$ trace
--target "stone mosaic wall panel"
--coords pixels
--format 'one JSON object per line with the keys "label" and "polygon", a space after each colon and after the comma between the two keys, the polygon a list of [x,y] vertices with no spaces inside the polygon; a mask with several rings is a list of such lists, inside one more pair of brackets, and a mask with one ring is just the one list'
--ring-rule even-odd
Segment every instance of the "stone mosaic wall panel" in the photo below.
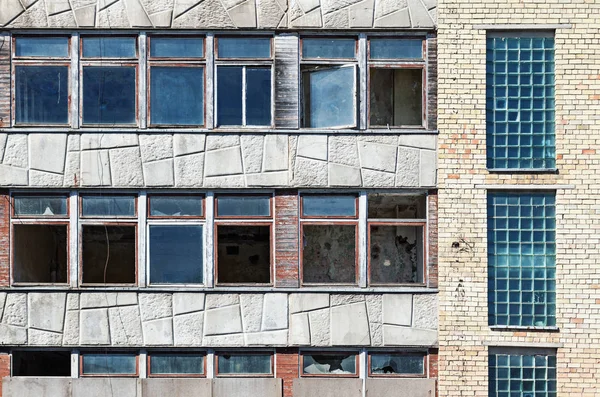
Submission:
{"label": "stone mosaic wall panel", "polygon": [[260,346],[437,346],[437,294],[340,294],[308,293],[224,294],[185,292],[165,293],[109,292],[49,292],[39,293],[1,292],[0,297],[0,345],[17,346],[122,346],[231,347]]}

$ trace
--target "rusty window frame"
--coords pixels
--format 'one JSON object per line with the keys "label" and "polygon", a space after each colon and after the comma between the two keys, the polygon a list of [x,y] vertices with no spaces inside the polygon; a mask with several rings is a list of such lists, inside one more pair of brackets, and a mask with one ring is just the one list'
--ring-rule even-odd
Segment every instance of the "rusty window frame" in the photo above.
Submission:
{"label": "rusty window frame", "polygon": [[[360,365],[360,356],[359,352],[355,351],[345,351],[341,350],[329,351],[319,351],[305,350],[300,352],[300,366],[299,371],[300,377],[313,378],[359,378],[361,370]],[[308,374],[304,372],[304,361],[306,355],[311,356],[316,355],[329,356],[349,355],[348,356],[354,355],[355,361],[355,373],[351,374],[337,374],[333,373],[313,374]]]}
{"label": "rusty window frame", "polygon": [[[271,378],[275,377],[275,357],[276,353],[272,350],[241,351],[228,350],[226,351],[218,351],[214,353],[214,376],[222,378]],[[270,374],[254,374],[250,373],[228,374],[223,374],[219,373],[219,363],[218,359],[220,355],[240,356],[244,355],[248,356],[255,355],[270,355]]]}

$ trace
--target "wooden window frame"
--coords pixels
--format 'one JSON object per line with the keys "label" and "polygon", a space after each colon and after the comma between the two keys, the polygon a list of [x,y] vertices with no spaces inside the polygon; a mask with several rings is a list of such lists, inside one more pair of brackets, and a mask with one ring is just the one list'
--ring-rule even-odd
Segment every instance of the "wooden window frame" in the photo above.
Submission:
{"label": "wooden window frame", "polygon": [[[139,34],[102,34],[93,33],[89,34],[82,34],[79,41],[79,54],[80,62],[104,62],[108,61],[111,62],[124,63],[122,62],[129,63],[132,61],[139,62],[140,54],[139,42],[138,41]],[[84,45],[85,40],[90,38],[97,38],[101,39],[108,38],[130,38],[134,39],[135,47],[135,57],[86,57],[83,55]]]}
{"label": "wooden window frame", "polygon": [[[208,356],[205,351],[193,352],[194,351],[178,352],[169,351],[167,352],[155,352],[149,351],[146,358],[147,362],[147,377],[150,378],[207,378],[207,366]],[[163,374],[153,374],[151,368],[151,356],[159,356],[161,355],[198,356],[203,356],[203,366],[201,374],[185,374],[181,373]]]}
{"label": "wooden window frame", "polygon": [[[235,351],[219,351],[214,353],[214,374],[215,378],[275,378],[275,370],[274,366],[275,356],[276,353],[271,350],[264,350],[262,351],[243,352]],[[270,362],[271,374],[253,374],[249,373],[231,374],[219,374],[219,365],[218,358],[222,355],[229,355],[233,356],[250,355],[248,356],[257,355],[270,355]]]}
{"label": "wooden window frame", "polygon": [[[318,351],[300,351],[300,366],[299,371],[300,377],[313,378],[359,378],[361,370],[360,369],[360,354],[355,351],[324,351],[326,352]],[[328,355],[332,356],[345,355],[355,355],[355,366],[356,372],[353,374],[336,374],[332,373],[326,374],[306,374],[304,371],[304,359],[306,355],[310,356],[315,355]]]}
{"label": "wooden window frame", "polygon": [[[192,193],[149,193],[147,196],[147,212],[146,216],[148,220],[204,220],[206,217],[206,209],[205,196],[204,194]],[[201,202],[202,208],[202,214],[198,216],[194,215],[182,215],[176,216],[164,215],[166,216],[151,215],[151,200],[155,197],[194,197],[198,198]]]}
{"label": "wooden window frame", "polygon": [[[108,352],[87,351],[83,352],[79,355],[79,372],[78,370],[79,377],[86,378],[138,378],[140,374],[139,365],[139,354],[136,352],[129,352],[123,351],[106,353]],[[98,354],[113,355],[131,355],[135,357],[136,369],[135,374],[84,374],[83,370],[84,358],[86,354],[93,354],[100,355]]]}
{"label": "wooden window frame", "polygon": [[[358,208],[359,210],[359,195],[355,193],[346,194],[342,193],[304,193],[300,195],[300,217],[303,219],[338,219],[359,220]],[[345,215],[304,215],[304,198],[313,196],[311,197],[333,196],[353,196],[355,199],[355,215],[351,216]]]}
{"label": "wooden window frame", "polygon": [[[396,352],[374,351],[369,351],[367,355],[368,356],[367,363],[367,377],[370,378],[427,378],[428,376],[428,353],[424,352]],[[423,374],[410,374],[406,373],[394,374],[376,374],[372,372],[372,364],[371,359],[372,355],[379,355],[402,356],[422,356],[423,362]]]}
{"label": "wooden window frame", "polygon": [[[67,34],[60,34],[60,33],[48,35],[46,34],[34,33],[32,34],[17,34],[12,36],[11,39],[12,48],[11,55],[13,61],[22,60],[49,60],[53,61],[60,60],[69,60],[71,57],[71,35]],[[67,50],[68,55],[64,57],[46,56],[48,57],[40,56],[18,56],[16,53],[16,41],[20,38],[33,38],[31,37],[44,38],[56,38],[60,37],[67,38],[68,44]]]}

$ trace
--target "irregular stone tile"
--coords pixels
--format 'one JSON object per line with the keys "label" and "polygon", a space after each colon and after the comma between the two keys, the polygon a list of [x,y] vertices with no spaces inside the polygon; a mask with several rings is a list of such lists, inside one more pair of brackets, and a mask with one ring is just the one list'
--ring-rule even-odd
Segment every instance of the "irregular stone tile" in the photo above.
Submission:
{"label": "irregular stone tile", "polygon": [[75,346],[79,345],[79,314],[80,314],[79,310],[68,310],[65,315],[65,319],[63,333],[63,337],[62,344],[66,346]]}
{"label": "irregular stone tile", "polygon": [[329,308],[325,309],[308,312],[309,319],[309,323],[311,346],[330,346],[331,343],[330,338],[330,309]]}
{"label": "irregular stone tile", "polygon": [[114,148],[138,146],[138,136],[134,133],[107,133],[103,134],[86,132],[81,135],[81,150],[106,149]]}
{"label": "irregular stone tile", "polygon": [[93,151],[85,151],[81,152],[81,186],[105,186],[111,184],[111,179],[108,150],[95,150]]}
{"label": "irregular stone tile", "polygon": [[349,28],[373,28],[374,6],[374,0],[366,0],[348,7],[348,12]]}
{"label": "irregular stone tile", "polygon": [[222,335],[204,336],[203,341],[203,346],[224,347],[240,347],[245,345],[244,335],[240,333],[241,334]]}
{"label": "irregular stone tile", "polygon": [[34,170],[29,170],[29,185],[39,187],[55,187],[62,186],[64,179],[63,174],[57,174],[40,171]]}
{"label": "irregular stone tile", "polygon": [[48,134],[30,134],[29,138],[30,154],[31,158],[30,163],[30,168],[55,173],[61,173],[64,171],[66,148],[67,138],[67,134],[56,134],[58,133]]}
{"label": "irregular stone tile", "polygon": [[27,344],[27,329],[23,327],[15,326],[4,324],[0,324],[0,345],[22,345]]}
{"label": "irregular stone tile", "polygon": [[122,2],[118,1],[108,7],[104,9],[99,11],[97,15],[96,27],[101,28],[127,28],[131,27],[126,11]]}
{"label": "irregular stone tile", "polygon": [[200,311],[203,311],[205,306],[205,294],[201,293],[173,293],[173,311],[174,315],[176,315]]}
{"label": "irregular stone tile", "polygon": [[289,19],[293,21],[294,20],[304,15],[304,11],[303,10],[299,4],[299,0],[290,0],[289,7]]}
{"label": "irregular stone tile", "polygon": [[434,24],[437,25],[438,21],[438,13],[437,8],[432,8],[434,9],[429,9],[429,13],[431,18],[432,18]]}
{"label": "irregular stone tile", "polygon": [[266,187],[289,186],[289,171],[280,171],[278,172],[271,172],[256,174],[252,174],[246,175],[246,185],[249,187]]}
{"label": "irregular stone tile", "polygon": [[212,176],[223,176],[239,174],[243,173],[240,147],[234,147],[223,149],[210,151],[206,152],[205,176],[209,177]]}
{"label": "irregular stone tile", "polygon": [[420,186],[436,186],[437,166],[437,155],[435,151],[421,150],[420,153]]}
{"label": "irregular stone tile", "polygon": [[344,9],[348,7],[361,1],[362,0],[321,0],[321,5],[322,11],[324,15],[340,10]]}
{"label": "irregular stone tile", "polygon": [[75,17],[73,12],[71,10],[58,14],[48,16],[48,26],[52,28],[76,28],[78,27],[76,22]]}
{"label": "irregular stone tile", "polygon": [[370,344],[370,332],[365,302],[353,304],[331,307],[331,344],[334,346],[362,346]]}
{"label": "irregular stone tile", "polygon": [[283,329],[288,328],[288,303],[287,294],[281,293],[269,293],[264,296],[264,305],[261,330],[264,331]]}
{"label": "irregular stone tile", "polygon": [[263,307],[263,294],[239,294],[242,317],[243,328],[244,332],[257,332],[261,330]]}
{"label": "irregular stone tile", "polygon": [[144,344],[149,345],[166,345],[168,346],[173,345],[173,325],[172,318],[165,318],[163,319],[153,320],[142,323],[144,340]]}
{"label": "irregular stone tile", "polygon": [[153,26],[144,9],[139,0],[123,0],[126,8],[130,23],[132,27],[151,27]]}
{"label": "irregular stone tile", "polygon": [[48,16],[56,14],[61,13],[62,13],[71,9],[71,8],[70,4],[68,0],[44,0],[45,2],[46,9]]}
{"label": "irregular stone tile", "polygon": [[29,327],[35,328],[41,330],[53,331],[59,333],[63,331],[63,322],[65,314],[66,297],[66,293],[57,293],[46,292],[42,293],[28,293],[28,301]]}
{"label": "irregular stone tile", "polygon": [[295,0],[304,12],[307,13],[315,9],[320,6],[320,0]]}
{"label": "irregular stone tile", "polygon": [[407,8],[401,10],[387,15],[375,20],[374,27],[377,28],[410,28],[411,26],[409,11]]}
{"label": "irregular stone tile", "polygon": [[116,305],[121,306],[136,305],[138,304],[137,293],[119,292],[117,295],[116,301]]}
{"label": "irregular stone tile", "polygon": [[5,25],[21,14],[21,13],[25,11],[19,0],[5,0],[0,8],[0,25]]}
{"label": "irregular stone tile", "polygon": [[28,185],[28,172],[26,169],[14,167],[10,166],[0,165],[0,184],[7,186],[13,186]]}
{"label": "irregular stone tile", "polygon": [[0,159],[3,159],[4,155],[4,151],[5,149],[8,136],[8,134],[6,133],[0,133]]}
{"label": "irregular stone tile", "polygon": [[195,28],[218,28],[223,29],[236,27],[229,16],[229,15],[219,0],[204,0],[197,6],[195,6],[179,16],[176,16],[173,22],[173,28],[183,28],[188,27]]}
{"label": "irregular stone tile", "polygon": [[205,178],[204,183],[204,187],[209,188],[241,188],[246,187],[245,179],[245,175],[234,175],[236,176],[231,176],[209,177]]}
{"label": "irregular stone tile", "polygon": [[173,318],[174,338],[175,346],[198,346],[202,344],[202,333],[204,316],[204,312],[196,312],[187,314],[178,315]]}
{"label": "irregular stone tile", "polygon": [[436,346],[438,341],[437,330],[422,329],[389,325],[384,325],[383,330],[384,346]]}
{"label": "irregular stone tile", "polygon": [[221,0],[221,3],[222,1],[224,7],[229,10],[229,9],[237,6],[243,3],[245,1],[243,0]]}
{"label": "irregular stone tile", "polygon": [[143,344],[142,331],[142,327],[139,310],[138,306],[122,306],[122,307],[109,308],[109,317],[110,327],[111,345],[134,346]]}
{"label": "irregular stone tile", "polygon": [[0,320],[2,319],[3,315],[4,307],[6,299],[7,293],[5,292],[0,292]]}
{"label": "irregular stone tile", "polygon": [[395,187],[395,174],[378,171],[371,170],[367,169],[361,169],[362,179],[363,183],[363,187]]}
{"label": "irregular stone tile", "polygon": [[279,28],[282,21],[285,16],[285,9],[282,9],[277,0],[260,0],[257,4],[257,22],[258,28],[263,29],[272,29]]}
{"label": "irregular stone tile", "polygon": [[138,297],[140,304],[141,321],[145,321],[162,318],[173,316],[172,305],[172,295],[164,293],[144,293],[139,295]]}
{"label": "irregular stone tile", "polygon": [[290,315],[289,342],[290,345],[301,345],[303,346],[311,344],[310,336],[310,331],[308,315],[307,313],[301,313],[297,314]]}
{"label": "irregular stone tile", "polygon": [[379,135],[361,135],[356,137],[359,142],[366,142],[377,143],[386,145],[397,146],[399,137],[396,135],[392,135],[383,134]]}
{"label": "irregular stone tile", "polygon": [[431,28],[435,27],[434,23],[427,9],[421,0],[408,0],[408,5],[410,10],[411,22],[413,28]]}
{"label": "irregular stone tile", "polygon": [[20,15],[10,24],[12,28],[44,28],[48,27],[48,23],[47,16],[43,0],[38,0],[28,7],[26,11]]}
{"label": "irregular stone tile", "polygon": [[6,141],[3,160],[2,161],[3,165],[24,168],[28,168],[28,139],[26,134],[9,134]]}
{"label": "irregular stone tile", "polygon": [[330,163],[328,164],[329,180],[329,186],[361,186],[362,182],[361,174],[361,170],[358,168]]}
{"label": "irregular stone tile", "polygon": [[288,337],[288,333],[287,329],[285,330],[280,330],[264,332],[254,333],[249,333],[245,334],[246,345],[251,346],[283,346],[287,345]]}
{"label": "irregular stone tile", "polygon": [[435,135],[419,134],[407,134],[398,136],[398,145],[400,146],[418,148],[423,149],[436,150],[437,146],[437,140]]}
{"label": "irregular stone tile", "polygon": [[71,186],[74,187],[78,186],[81,181],[80,172],[80,152],[68,152],[66,156],[65,170],[63,178],[63,185],[69,187]]}
{"label": "irregular stone tile", "polygon": [[385,145],[369,142],[363,142],[358,143],[361,167],[376,170],[388,172],[394,172],[395,170],[397,150],[396,146]]}
{"label": "irregular stone tile", "polygon": [[318,309],[325,308],[329,307],[330,303],[330,295],[323,293],[293,293],[289,295],[289,307],[290,313],[306,312]]}
{"label": "irregular stone tile", "polygon": [[419,186],[419,173],[420,157],[418,149],[411,149],[400,147],[398,149],[398,154],[396,178],[396,186],[400,187],[409,186]]}
{"label": "irregular stone tile", "polygon": [[382,323],[383,319],[382,314],[383,307],[382,302],[382,295],[366,295],[367,310],[369,322],[374,323]]}
{"label": "irregular stone tile", "polygon": [[244,173],[260,173],[262,170],[262,163],[264,143],[264,136],[260,135],[241,135],[241,146],[244,169]]}
{"label": "irregular stone tile", "polygon": [[307,135],[303,134],[298,137],[297,151],[297,155],[302,157],[325,161],[327,161],[328,145],[328,139],[327,135]]}
{"label": "irregular stone tile", "polygon": [[67,295],[66,308],[68,310],[79,310],[80,306],[80,297],[79,293],[70,293]]}
{"label": "irregular stone tile", "polygon": [[144,163],[149,162],[166,159],[169,159],[173,157],[173,136],[170,134],[140,134],[139,137],[141,157]]}
{"label": "irregular stone tile", "polygon": [[383,346],[383,324],[379,323],[370,322],[369,325],[370,329],[371,341],[371,346]]}
{"label": "irregular stone tile", "polygon": [[324,13],[323,20],[323,27],[333,29],[347,29],[349,26],[349,17],[347,9],[342,9],[337,11],[325,14]]}
{"label": "irregular stone tile", "polygon": [[205,305],[206,309],[210,309],[223,307],[227,306],[236,305],[240,303],[240,296],[237,294],[222,294],[218,293],[216,294],[206,294],[206,300]]}
{"label": "irregular stone tile", "polygon": [[377,19],[400,10],[408,7],[408,3],[407,0],[378,0],[375,9],[375,18]]}
{"label": "irregular stone tile", "polygon": [[80,313],[80,343],[83,345],[110,345],[110,338],[108,314],[108,309],[104,308],[102,309],[94,309],[82,310]]}
{"label": "irregular stone tile", "polygon": [[278,29],[287,29],[289,24],[288,22],[289,16],[288,18],[288,14],[284,13],[279,24],[277,26]]}
{"label": "irregular stone tile", "polygon": [[412,294],[385,294],[383,297],[383,323],[388,324],[406,326],[410,326],[412,323]]}
{"label": "irregular stone tile", "polygon": [[173,14],[171,10],[160,12],[154,14],[150,14],[149,17],[154,27],[169,27],[171,26],[172,16]]}
{"label": "irregular stone tile", "polygon": [[85,7],[74,10],[74,14],[78,27],[95,27],[96,9],[96,5],[90,5]]}
{"label": "irregular stone tile", "polygon": [[267,135],[265,138],[265,148],[263,154],[263,171],[274,171],[287,170],[289,162],[289,155],[288,136],[286,135],[276,134],[278,135]]}
{"label": "irregular stone tile", "polygon": [[328,160],[331,162],[344,165],[356,167],[360,166],[359,155],[357,145],[356,137],[352,136],[329,136]]}
{"label": "irregular stone tile", "polygon": [[173,151],[175,156],[179,156],[194,153],[203,152],[205,147],[206,135],[202,134],[182,134],[178,133],[173,135]]}
{"label": "irregular stone tile", "polygon": [[147,13],[150,15],[155,14],[161,12],[172,11],[174,7],[174,0],[140,0],[142,5]]}
{"label": "irregular stone tile", "polygon": [[204,153],[200,153],[198,154],[192,154],[179,157],[175,157],[174,161],[175,183],[175,187],[201,187],[203,183],[204,161]]}
{"label": "irregular stone tile", "polygon": [[102,10],[109,7],[114,4],[120,0],[99,0],[98,2],[98,6],[100,10]]}
{"label": "irregular stone tile", "polygon": [[117,293],[112,293],[91,292],[87,293],[82,293],[80,296],[80,303],[82,309],[91,308],[99,308],[112,306],[116,306],[116,299]]}
{"label": "irregular stone tile", "polygon": [[161,186],[174,186],[174,180],[173,159],[167,159],[149,163],[145,163],[143,166],[145,185],[154,187]]}
{"label": "irregular stone tile", "polygon": [[321,12],[320,8],[317,8],[312,11],[296,19],[293,19],[290,24],[290,27],[299,28],[318,28],[322,27],[322,23]]}
{"label": "irregular stone tile", "polygon": [[256,28],[257,24],[256,13],[256,5],[254,0],[247,0],[239,5],[232,8],[228,10],[229,15],[234,24],[239,28]]}
{"label": "irregular stone tile", "polygon": [[353,295],[345,294],[331,294],[330,299],[332,308],[334,306],[345,305],[354,303],[365,302],[365,295],[359,295],[351,294]]}
{"label": "irregular stone tile", "polygon": [[51,332],[32,328],[28,328],[28,345],[45,346],[61,346],[63,337],[62,333]]}
{"label": "irregular stone tile", "polygon": [[216,309],[208,310],[205,313],[204,335],[217,335],[238,333],[242,332],[242,325],[239,305],[235,305]]}
{"label": "irregular stone tile", "polygon": [[28,318],[27,315],[27,294],[21,293],[9,293],[6,298],[2,320],[3,324],[26,327]]}
{"label": "irregular stone tile", "polygon": [[294,172],[293,186],[298,187],[327,186],[328,180],[328,170],[326,162],[303,158],[297,156]]}
{"label": "irregular stone tile", "polygon": [[417,328],[428,329],[438,329],[438,296],[435,294],[417,294],[413,296],[413,326]]}
{"label": "irregular stone tile", "polygon": [[112,186],[127,187],[142,186],[144,185],[144,181],[140,156],[139,149],[135,147],[130,148],[112,149],[109,152]]}
{"label": "irregular stone tile", "polygon": [[230,134],[208,134],[206,140],[206,151],[221,149],[229,148],[237,146],[240,146],[241,142],[240,139],[240,135]]}

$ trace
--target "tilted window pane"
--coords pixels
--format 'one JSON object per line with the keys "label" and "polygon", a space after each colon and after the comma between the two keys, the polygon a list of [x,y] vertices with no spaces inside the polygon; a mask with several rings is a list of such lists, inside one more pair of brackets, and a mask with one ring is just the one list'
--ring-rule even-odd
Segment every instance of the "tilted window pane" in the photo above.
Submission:
{"label": "tilted window pane", "polygon": [[423,40],[419,39],[391,39],[384,38],[380,39],[370,39],[370,59],[423,59]]}
{"label": "tilted window pane", "polygon": [[201,284],[203,280],[203,228],[199,225],[151,225],[149,229],[150,259],[150,283],[159,284]]}
{"label": "tilted window pane", "polygon": [[355,58],[356,44],[356,40],[352,38],[351,39],[329,38],[304,38],[302,41],[302,58],[316,58],[339,59],[346,59]]}
{"label": "tilted window pane", "polygon": [[271,37],[259,38],[250,38],[228,37],[219,37],[217,40],[219,58],[271,58]]}
{"label": "tilted window pane", "polygon": [[489,354],[489,396],[553,397],[557,397],[556,378],[556,355],[541,354],[537,355],[529,354],[525,355],[517,354]]}
{"label": "tilted window pane", "polygon": [[271,361],[271,354],[251,354],[229,355],[218,355],[218,374],[272,374]]}
{"label": "tilted window pane", "polygon": [[256,126],[271,125],[271,68],[260,68],[248,67],[246,70],[246,125]]}
{"label": "tilted window pane", "polygon": [[99,67],[85,66],[83,70],[83,123],[88,124],[135,124],[136,120],[136,67]]}
{"label": "tilted window pane", "polygon": [[302,373],[306,375],[321,375],[325,374],[332,375],[352,375],[357,373],[356,362],[356,354],[350,354],[347,355],[343,354],[336,355],[332,354],[317,354],[309,355],[305,354],[303,357],[303,366]]}
{"label": "tilted window pane", "polygon": [[230,225],[220,224],[217,228],[217,273],[218,283],[230,283],[247,284],[258,283],[267,284],[271,282],[271,226],[245,225]]}
{"label": "tilted window pane", "polygon": [[13,278],[15,282],[30,283],[68,283],[68,260],[67,225],[43,224],[15,224],[12,235],[13,253]]}
{"label": "tilted window pane", "polygon": [[204,54],[204,43],[203,38],[197,37],[180,37],[176,38],[164,37],[152,37],[150,40],[150,57],[171,58],[203,58]]}
{"label": "tilted window pane", "polygon": [[423,355],[381,354],[371,354],[371,369],[370,367],[371,374],[378,375],[386,375],[403,374],[420,375],[424,374],[424,359]]}
{"label": "tilted window pane", "polygon": [[83,354],[82,374],[87,375],[135,375],[137,372],[136,363],[137,359],[135,354],[125,354],[102,353],[98,354]]}
{"label": "tilted window pane", "polygon": [[132,37],[86,37],[82,39],[83,41],[83,57],[100,58],[136,58],[136,38]]}
{"label": "tilted window pane", "polygon": [[221,196],[217,198],[217,216],[258,216],[262,217],[266,216],[270,216],[270,196]]}
{"label": "tilted window pane", "polygon": [[217,125],[234,125],[241,126],[243,123],[242,109],[243,91],[243,80],[242,76],[243,72],[243,67],[237,67],[219,66],[217,69]]}
{"label": "tilted window pane", "polygon": [[423,86],[423,73],[421,69],[381,69],[371,68],[370,73],[370,125],[375,126],[421,126],[423,122],[422,104]]}
{"label": "tilted window pane", "polygon": [[307,195],[302,197],[302,215],[305,216],[355,216],[357,211],[356,204],[356,197],[347,195],[343,196],[333,195]]}
{"label": "tilted window pane", "polygon": [[28,216],[57,216],[67,216],[67,201],[66,197],[61,197],[27,196],[14,196],[14,211],[15,215]]}
{"label": "tilted window pane", "polygon": [[335,127],[351,127],[355,125],[356,116],[355,103],[355,67],[334,67],[307,71],[303,72],[304,127],[312,128]]}
{"label": "tilted window pane", "polygon": [[424,275],[424,255],[423,226],[391,225],[370,225],[370,283],[381,284],[423,283]]}
{"label": "tilted window pane", "polygon": [[92,216],[107,217],[111,216],[118,217],[130,217],[135,216],[135,196],[90,196],[82,196],[82,216]]}
{"label": "tilted window pane", "polygon": [[68,124],[69,104],[69,90],[68,66],[15,66],[15,73],[16,85],[15,89],[16,123],[64,124]]}
{"label": "tilted window pane", "polygon": [[337,283],[354,284],[356,280],[356,227],[352,225],[304,225],[302,229],[303,237],[303,256],[302,260],[303,274],[303,283]]}
{"label": "tilted window pane", "polygon": [[58,57],[67,58],[69,55],[69,42],[67,37],[46,37],[32,36],[30,37],[17,37],[16,42],[15,55],[21,57]]}
{"label": "tilted window pane", "polygon": [[175,217],[188,216],[198,217],[203,215],[203,202],[201,197],[197,196],[150,196],[150,216],[171,216]]}
{"label": "tilted window pane", "polygon": [[137,245],[136,230],[135,226],[93,225],[83,225],[81,234],[82,256],[82,282],[96,284],[136,284],[136,259]]}
{"label": "tilted window pane", "polygon": [[160,67],[152,66],[151,71],[150,87],[151,97],[151,124],[185,125],[202,125],[204,121],[204,109],[203,105],[204,87],[204,67]]}
{"label": "tilted window pane", "polygon": [[188,354],[159,354],[150,354],[150,373],[154,375],[169,374],[192,374],[199,375],[204,373],[204,355]]}

